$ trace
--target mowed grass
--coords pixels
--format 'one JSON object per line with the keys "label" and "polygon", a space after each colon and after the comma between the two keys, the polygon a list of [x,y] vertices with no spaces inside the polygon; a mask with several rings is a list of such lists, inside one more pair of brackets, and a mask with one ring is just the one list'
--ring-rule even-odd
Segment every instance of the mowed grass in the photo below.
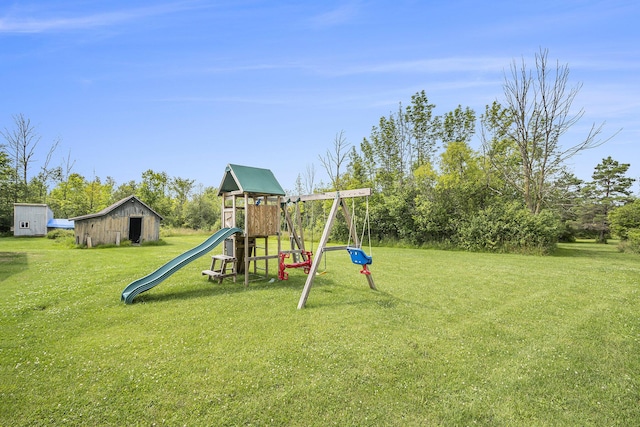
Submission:
{"label": "mowed grass", "polygon": [[167,246],[81,250],[65,248],[48,239],[0,239],[0,426],[60,425],[202,425],[379,426],[448,425],[525,426],[572,425],[640,425],[640,256],[617,253],[614,246],[586,243],[563,245],[555,256],[542,257],[374,247],[372,271],[379,291],[372,291],[344,252],[328,252],[326,273],[317,277],[304,311],[296,308],[306,277],[301,270],[289,270],[289,281],[256,281],[246,290],[240,282],[211,283],[199,272],[209,266],[209,257],[199,258],[127,306],[119,300],[123,287],[204,240],[206,236],[166,237]]}

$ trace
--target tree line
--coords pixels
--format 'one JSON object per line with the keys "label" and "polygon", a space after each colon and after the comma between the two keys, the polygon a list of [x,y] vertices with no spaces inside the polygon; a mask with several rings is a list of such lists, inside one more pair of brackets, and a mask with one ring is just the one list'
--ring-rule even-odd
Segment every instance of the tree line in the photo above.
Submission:
{"label": "tree line", "polygon": [[[605,243],[612,234],[622,239],[627,247],[640,249],[640,202],[632,194],[634,179],[626,176],[630,165],[607,157],[595,167],[590,181],[579,180],[566,166],[569,159],[608,140],[602,136],[603,125],[594,125],[582,139],[570,146],[561,143],[568,130],[582,118],[583,111],[574,109],[572,103],[581,86],[569,87],[569,68],[565,65],[549,64],[546,51],[542,50],[536,55],[534,67],[514,61],[503,85],[503,99],[487,106],[481,114],[460,105],[452,111],[439,115],[424,91],[415,93],[406,107],[400,102],[397,109],[382,117],[358,146],[348,143],[343,132],[338,133],[330,147],[318,160],[327,173],[330,182],[316,184],[314,163],[299,175],[293,193],[307,194],[312,192],[372,187],[375,194],[368,200],[354,200],[353,212],[368,212],[371,238],[378,242],[460,248],[469,250],[530,252],[545,253],[553,250],[557,241],[586,237]],[[12,223],[12,205],[16,202],[48,203],[57,217],[70,217],[96,212],[133,193],[163,216],[165,225],[209,230],[219,227],[220,205],[215,187],[195,186],[194,180],[169,176],[164,172],[149,170],[142,173],[140,180],[118,185],[113,179],[87,178],[74,172],[69,156],[57,167],[50,166],[59,141],[52,142],[38,172],[32,173],[35,149],[41,141],[30,120],[20,115],[14,117],[14,128],[2,131],[5,142],[0,151],[0,230],[7,231]],[[320,203],[302,208],[306,228],[321,230],[328,205]],[[350,224],[338,223],[333,238],[347,240]],[[471,144],[474,137],[480,140],[480,148],[474,149]]]}
{"label": "tree line", "polygon": [[[379,241],[403,241],[415,245],[431,245],[488,251],[551,252],[559,240],[572,241],[578,237],[591,238],[605,244],[613,231],[625,247],[640,250],[640,203],[632,194],[633,178],[625,176],[630,166],[607,157],[595,167],[590,181],[579,180],[567,167],[568,160],[584,151],[605,144],[612,137],[602,137],[603,125],[595,125],[574,145],[563,145],[561,139],[584,116],[584,110],[574,110],[573,102],[581,86],[569,87],[569,68],[565,65],[549,63],[546,49],[535,56],[535,65],[530,69],[524,60],[520,63],[514,61],[503,83],[503,102],[494,101],[479,115],[469,107],[459,106],[452,111],[437,116],[424,90],[414,94],[409,104],[381,118],[358,148],[347,143],[341,133],[337,134],[333,146],[320,159],[328,174],[333,188],[371,187],[375,189],[370,216],[372,236]],[[471,141],[479,133],[480,149],[471,148]]]}

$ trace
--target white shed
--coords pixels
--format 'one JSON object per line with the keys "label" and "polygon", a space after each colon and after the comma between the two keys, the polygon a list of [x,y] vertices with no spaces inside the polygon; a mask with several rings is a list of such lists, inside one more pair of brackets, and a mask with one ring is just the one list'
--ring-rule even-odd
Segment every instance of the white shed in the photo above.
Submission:
{"label": "white shed", "polygon": [[53,219],[53,211],[45,204],[15,203],[14,206],[14,236],[45,236],[47,233],[47,225],[49,221]]}

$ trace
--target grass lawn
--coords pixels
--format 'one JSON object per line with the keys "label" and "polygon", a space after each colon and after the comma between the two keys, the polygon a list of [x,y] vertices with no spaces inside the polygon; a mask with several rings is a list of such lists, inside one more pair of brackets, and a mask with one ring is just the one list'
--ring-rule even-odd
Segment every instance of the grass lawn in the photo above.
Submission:
{"label": "grass lawn", "polygon": [[166,237],[167,246],[72,250],[47,239],[0,238],[0,426],[72,425],[191,425],[195,426],[276,425],[307,426],[347,425],[396,426],[431,425],[542,426],[557,425],[596,426],[640,426],[640,256],[616,252],[615,246],[584,243],[561,245],[556,255],[544,257],[485,254],[448,251],[374,248],[372,269],[378,290],[372,291],[344,252],[328,252],[326,273],[317,277],[304,310],[296,309],[306,276],[300,270],[289,270],[289,281],[254,281],[247,289],[229,280],[217,285],[199,273],[209,267],[209,257],[202,257],[126,306],[119,297],[126,285],[203,241],[206,236]]}

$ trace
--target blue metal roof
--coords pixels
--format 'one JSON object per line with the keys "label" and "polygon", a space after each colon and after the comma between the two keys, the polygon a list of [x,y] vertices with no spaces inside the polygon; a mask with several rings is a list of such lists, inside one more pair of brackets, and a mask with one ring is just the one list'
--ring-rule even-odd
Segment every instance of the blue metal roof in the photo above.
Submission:
{"label": "blue metal roof", "polygon": [[50,219],[47,223],[47,228],[69,229],[74,229],[74,221],[73,221],[66,219]]}

